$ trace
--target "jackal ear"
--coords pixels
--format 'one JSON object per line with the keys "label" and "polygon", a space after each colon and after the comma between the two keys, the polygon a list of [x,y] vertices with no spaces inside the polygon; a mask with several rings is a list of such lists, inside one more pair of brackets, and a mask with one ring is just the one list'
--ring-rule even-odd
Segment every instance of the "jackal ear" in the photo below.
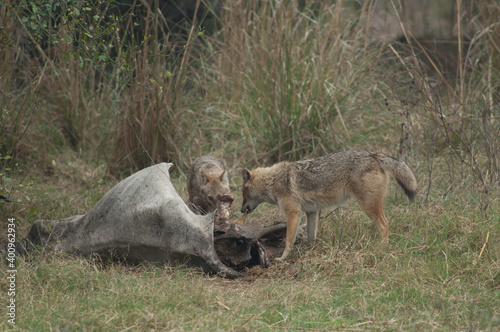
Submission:
{"label": "jackal ear", "polygon": [[204,185],[206,185],[210,180],[210,179],[204,171],[201,171],[201,176],[203,184]]}
{"label": "jackal ear", "polygon": [[246,169],[242,169],[242,175],[244,182],[250,181],[252,178],[253,177],[252,172]]}
{"label": "jackal ear", "polygon": [[223,170],[225,171],[220,175],[220,178],[219,178],[222,183],[228,183],[228,177],[227,170]]}

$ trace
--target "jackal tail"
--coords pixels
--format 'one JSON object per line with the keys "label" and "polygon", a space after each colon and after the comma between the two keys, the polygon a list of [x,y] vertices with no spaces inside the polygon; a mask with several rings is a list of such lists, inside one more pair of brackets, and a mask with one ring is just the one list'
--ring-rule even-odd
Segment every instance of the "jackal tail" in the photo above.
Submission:
{"label": "jackal tail", "polygon": [[380,155],[378,159],[384,168],[388,170],[394,177],[398,183],[402,188],[407,196],[412,201],[414,200],[418,190],[418,186],[416,178],[414,173],[410,167],[404,162],[395,158],[385,155]]}

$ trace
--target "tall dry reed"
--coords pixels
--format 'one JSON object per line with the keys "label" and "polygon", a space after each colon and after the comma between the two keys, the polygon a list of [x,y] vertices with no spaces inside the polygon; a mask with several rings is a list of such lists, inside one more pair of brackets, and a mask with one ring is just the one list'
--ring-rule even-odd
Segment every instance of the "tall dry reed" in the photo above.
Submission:
{"label": "tall dry reed", "polygon": [[273,162],[282,160],[297,159],[324,153],[345,144],[350,134],[344,118],[348,114],[364,109],[369,113],[370,107],[365,95],[366,83],[363,79],[363,70],[377,54],[377,50],[369,47],[365,39],[365,20],[369,2],[358,12],[340,2],[258,2],[232,1],[225,4],[221,16],[221,30],[207,46],[213,56],[207,64],[221,112],[230,114],[227,121],[219,125],[239,140],[238,146],[232,148],[245,151],[245,159],[255,162]]}

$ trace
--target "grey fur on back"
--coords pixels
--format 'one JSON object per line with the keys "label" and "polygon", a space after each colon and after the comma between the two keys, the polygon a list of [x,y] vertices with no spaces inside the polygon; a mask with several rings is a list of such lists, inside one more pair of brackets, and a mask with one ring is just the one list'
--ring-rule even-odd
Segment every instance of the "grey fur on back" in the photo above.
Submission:
{"label": "grey fur on back", "polygon": [[[339,186],[347,186],[351,178],[361,178],[363,174],[378,168],[388,171],[395,177],[409,199],[413,200],[416,194],[416,179],[414,174],[410,167],[404,162],[390,156],[380,153],[372,153],[367,151],[357,150],[348,150],[329,154],[312,159],[304,160],[293,162],[284,162],[277,164],[278,167],[291,168],[295,169],[297,176],[295,179],[286,179],[284,178],[277,180],[283,183],[297,183],[298,187],[301,191],[308,191],[331,187],[332,185]],[[295,172],[282,172],[282,176],[289,176]]]}

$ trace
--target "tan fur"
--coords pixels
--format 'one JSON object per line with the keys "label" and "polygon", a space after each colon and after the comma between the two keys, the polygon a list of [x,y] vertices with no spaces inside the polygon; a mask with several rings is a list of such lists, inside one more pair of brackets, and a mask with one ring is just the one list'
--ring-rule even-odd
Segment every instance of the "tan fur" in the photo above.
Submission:
{"label": "tan fur", "polygon": [[404,162],[384,154],[372,153],[365,151],[350,150],[326,155],[318,158],[303,161],[278,163],[270,167],[258,168],[252,171],[242,169],[243,182],[243,196],[242,213],[246,212],[250,213],[261,203],[265,202],[278,205],[285,214],[287,219],[287,229],[285,249],[279,260],[283,260],[288,256],[295,241],[299,220],[303,212],[307,217],[307,228],[309,241],[315,240],[317,234],[319,213],[323,208],[334,208],[343,204],[351,197],[357,201],[365,213],[377,224],[383,241],[387,244],[389,227],[383,210],[385,198],[388,194],[389,173],[393,175],[404,190],[406,195],[413,201],[418,188],[414,173]]}
{"label": "tan fur", "polygon": [[189,205],[192,211],[198,214],[206,214],[215,210],[217,205],[218,199],[223,195],[230,195],[230,191],[227,172],[221,162],[217,159],[211,156],[206,155],[198,158],[191,164],[188,174],[188,183]]}

